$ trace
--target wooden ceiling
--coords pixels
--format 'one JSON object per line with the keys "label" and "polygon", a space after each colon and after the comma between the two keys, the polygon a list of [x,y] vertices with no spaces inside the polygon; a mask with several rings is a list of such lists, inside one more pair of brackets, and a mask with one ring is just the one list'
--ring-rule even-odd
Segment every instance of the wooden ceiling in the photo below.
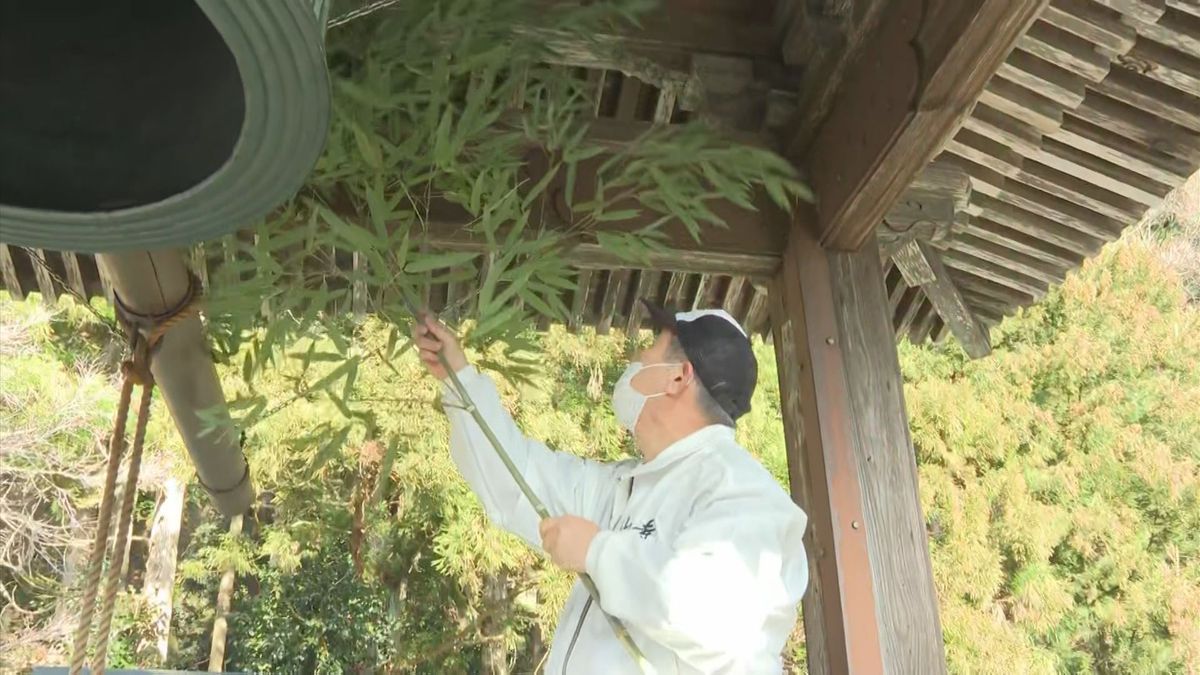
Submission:
{"label": "wooden ceiling", "polygon": [[[1196,0],[1052,0],[988,83],[983,96],[941,154],[883,219],[877,230],[897,339],[939,339],[953,331],[976,356],[986,352],[986,327],[1038,298],[1200,167],[1200,3]],[[595,87],[597,128],[620,142],[648,124],[677,124],[700,116],[744,140],[774,147],[794,157],[796,145],[812,142],[810,126],[836,102],[838,76],[890,8],[885,0],[831,0],[747,3],[736,0],[669,0],[632,35],[612,36],[624,43],[623,57],[567,43],[559,49],[562,64],[574,68]],[[648,296],[683,307],[724,306],[754,332],[770,334],[766,280],[777,266],[789,223],[769,211],[752,219],[739,218],[698,246],[687,244],[653,261],[654,270],[629,270],[599,249],[579,252],[579,284],[567,303],[573,310],[571,326],[635,329],[644,320],[635,298]],[[0,247],[0,268],[9,291],[104,293],[103,281],[90,257]],[[458,308],[466,289],[441,286],[430,290],[433,307]],[[441,245],[462,246],[450,223]]]}

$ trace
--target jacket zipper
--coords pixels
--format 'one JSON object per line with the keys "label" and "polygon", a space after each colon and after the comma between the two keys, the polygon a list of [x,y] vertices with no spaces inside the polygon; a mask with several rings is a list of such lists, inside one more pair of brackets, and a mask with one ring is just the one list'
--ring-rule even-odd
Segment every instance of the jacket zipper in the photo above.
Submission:
{"label": "jacket zipper", "polygon": [[569,663],[586,618],[588,612],[593,601],[593,597],[589,595],[583,608],[581,615],[570,642],[568,648],[563,664],[562,673],[565,675]]}
{"label": "jacket zipper", "polygon": [[[589,594],[584,606],[578,623],[572,636],[563,664],[562,673],[565,675],[578,639],[590,608],[594,598]],[[628,505],[628,501],[632,495],[634,478],[631,476],[627,497],[626,508]]]}

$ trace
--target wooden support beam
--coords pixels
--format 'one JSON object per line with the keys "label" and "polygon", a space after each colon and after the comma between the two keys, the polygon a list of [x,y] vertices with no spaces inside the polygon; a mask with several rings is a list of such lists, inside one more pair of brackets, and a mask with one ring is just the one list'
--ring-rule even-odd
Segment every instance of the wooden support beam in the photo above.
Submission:
{"label": "wooden support beam", "polygon": [[686,274],[676,272],[671,274],[665,299],[665,304],[675,309],[683,309],[683,294],[686,286],[687,278]]}
{"label": "wooden support beam", "polygon": [[571,312],[568,322],[568,329],[572,332],[577,332],[586,320],[591,284],[594,273],[592,269],[580,269],[577,274],[576,285],[572,301]]}
{"label": "wooden support beam", "polygon": [[902,292],[897,303],[892,323],[895,339],[900,340],[909,333],[916,318],[917,313],[921,306],[926,303],[926,299],[919,287],[912,287],[901,281]]}
{"label": "wooden support beam", "polygon": [[712,275],[708,274],[700,274],[695,292],[691,300],[688,304],[688,310],[694,310],[703,308],[707,301],[707,297],[712,281]]}
{"label": "wooden support beam", "polygon": [[741,276],[733,276],[730,280],[726,290],[722,308],[732,316],[737,316],[741,303],[742,292],[746,285],[747,279]]}
{"label": "wooden support beam", "polygon": [[12,298],[19,301],[25,299],[25,293],[20,281],[10,249],[7,244],[0,243],[0,275],[2,275],[5,287],[8,291]]}
{"label": "wooden support beam", "polygon": [[616,317],[624,298],[631,274],[631,270],[613,270],[609,275],[603,297],[600,317],[596,327],[597,333],[602,334],[608,333]]}
{"label": "wooden support beam", "polygon": [[743,324],[748,334],[762,333],[765,329],[764,323],[768,320],[769,304],[769,294],[766,288],[758,285],[753,285],[752,295]]}
{"label": "wooden support beam", "polygon": [[903,396],[903,387],[876,245],[871,237],[865,249],[852,254],[823,251],[815,237],[797,227],[771,289],[775,344],[793,497],[811,516],[807,544],[811,574],[810,590],[803,601],[810,673],[946,673],[945,657],[924,523],[918,499],[916,469]]}
{"label": "wooden support beam", "polygon": [[62,258],[66,275],[67,287],[86,304],[88,301],[88,294],[81,270],[79,264],[78,256],[74,253],[65,251],[60,253]]}
{"label": "wooden support beam", "polygon": [[945,323],[953,333],[969,356],[973,358],[980,358],[989,354],[991,350],[989,336],[976,318],[942,263],[939,254],[923,242],[912,241],[897,251],[893,258],[910,285],[919,285]]}
{"label": "wooden support beam", "polygon": [[49,265],[49,259],[45,250],[38,248],[26,248],[32,263],[36,280],[43,303],[49,306],[55,306],[57,299],[57,295],[52,274]]}
{"label": "wooden support beam", "polygon": [[653,300],[660,283],[662,272],[650,270],[640,270],[637,291],[629,315],[625,330],[627,335],[636,337],[646,315],[646,310],[640,299],[645,298]]}
{"label": "wooden support beam", "polygon": [[868,42],[861,57],[849,70],[841,91],[804,162],[818,198],[818,223],[822,245],[853,251],[862,245],[915,176],[932,159],[970,113],[986,83],[1045,5],[1047,0],[964,0],[942,3],[936,12],[927,12],[921,0],[901,0],[888,6],[874,38]]}

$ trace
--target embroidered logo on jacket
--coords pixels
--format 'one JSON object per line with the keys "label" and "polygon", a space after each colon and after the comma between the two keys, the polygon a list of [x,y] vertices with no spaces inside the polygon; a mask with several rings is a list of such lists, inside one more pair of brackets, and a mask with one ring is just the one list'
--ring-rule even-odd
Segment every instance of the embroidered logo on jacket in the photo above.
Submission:
{"label": "embroidered logo on jacket", "polygon": [[631,519],[626,517],[620,528],[622,530],[636,530],[642,539],[648,539],[657,532],[655,521],[656,520],[652,518],[640,525],[634,525]]}

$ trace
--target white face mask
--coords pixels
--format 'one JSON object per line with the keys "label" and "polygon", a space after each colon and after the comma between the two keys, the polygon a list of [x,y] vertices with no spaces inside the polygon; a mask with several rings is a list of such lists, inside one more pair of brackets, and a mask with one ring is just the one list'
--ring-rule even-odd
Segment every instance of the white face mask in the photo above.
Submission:
{"label": "white face mask", "polygon": [[632,380],[642,369],[657,367],[678,366],[682,363],[664,363],[644,365],[640,362],[631,362],[615,385],[612,399],[612,403],[616,419],[620,426],[633,433],[641,413],[648,399],[663,396],[666,392],[647,395],[636,390],[632,385]]}

